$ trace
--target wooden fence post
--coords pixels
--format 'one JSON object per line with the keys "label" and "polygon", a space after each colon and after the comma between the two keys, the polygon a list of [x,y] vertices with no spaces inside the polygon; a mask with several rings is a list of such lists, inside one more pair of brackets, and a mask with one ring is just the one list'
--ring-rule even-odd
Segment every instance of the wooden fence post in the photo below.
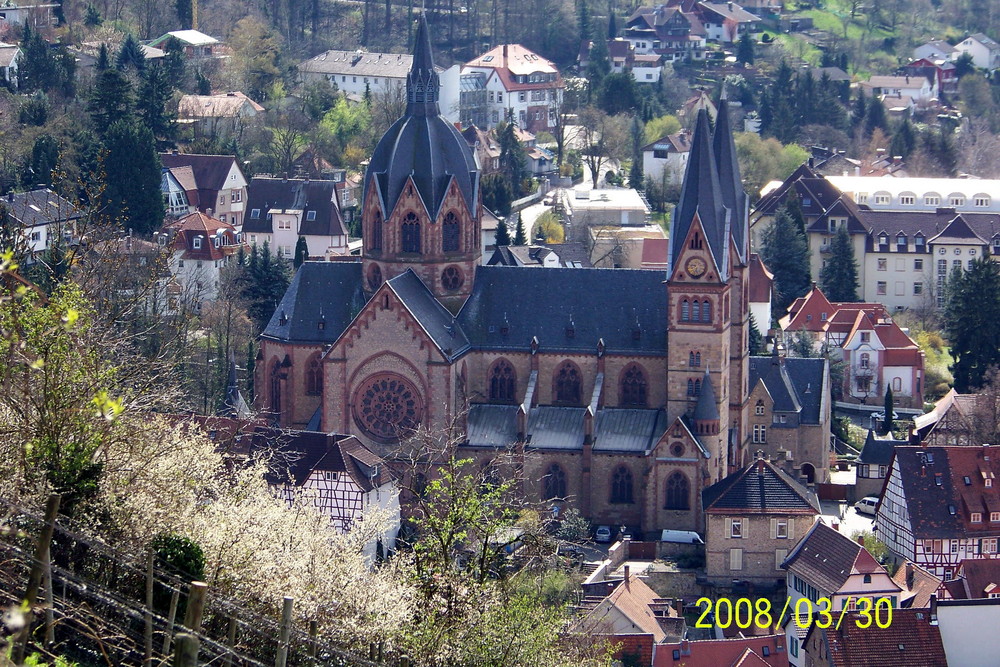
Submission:
{"label": "wooden fence post", "polygon": [[315,620],[310,620],[309,627],[310,643],[308,649],[308,656],[313,659],[315,659],[317,655],[318,643],[318,621],[314,619]]}
{"label": "wooden fence post", "polygon": [[167,625],[165,631],[163,646],[161,653],[165,656],[170,655],[171,651],[170,649],[173,636],[173,632],[176,619],[176,614],[179,603],[179,597],[180,593],[178,589],[173,589],[168,614]]}
{"label": "wooden fence post", "polygon": [[197,667],[198,663],[198,655],[200,644],[199,640],[196,635],[185,633],[177,634],[176,643],[176,649],[174,654],[173,667]]}
{"label": "wooden fence post", "polygon": [[288,653],[294,597],[285,596],[283,602],[282,616],[280,628],[279,644],[275,661],[275,667],[286,667]]}
{"label": "wooden fence post", "polygon": [[230,667],[233,663],[233,655],[235,652],[236,640],[238,621],[235,617],[230,617],[227,636],[227,646],[230,650],[226,655],[224,662],[225,667]]}
{"label": "wooden fence post", "polygon": [[153,601],[154,579],[154,566],[155,554],[151,549],[148,555],[147,563],[145,599],[146,608],[144,612],[144,620],[145,624],[144,633],[144,667],[151,667],[153,654]]}
{"label": "wooden fence post", "polygon": [[37,542],[24,600],[27,608],[25,621],[18,640],[15,644],[12,654],[12,661],[18,666],[23,663],[30,637],[33,617],[33,608],[36,602],[45,567],[44,562],[47,555],[54,531],[55,523],[61,498],[60,494],[50,494],[47,500],[43,526]]}
{"label": "wooden fence post", "polygon": [[52,576],[51,555],[50,550],[46,550],[44,562],[45,570],[44,574],[45,596],[46,601],[45,610],[45,642],[46,646],[52,646],[55,642],[54,627],[54,600]]}
{"label": "wooden fence post", "polygon": [[200,632],[208,585],[204,582],[195,581],[190,584],[189,589],[187,605],[184,622],[184,626],[195,633]]}

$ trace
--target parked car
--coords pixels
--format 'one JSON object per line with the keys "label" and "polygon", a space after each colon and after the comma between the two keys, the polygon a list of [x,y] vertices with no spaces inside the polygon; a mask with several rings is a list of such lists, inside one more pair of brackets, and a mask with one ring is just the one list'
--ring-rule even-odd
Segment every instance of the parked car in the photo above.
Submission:
{"label": "parked car", "polygon": [[611,531],[610,526],[606,525],[598,526],[595,532],[595,541],[601,543],[607,543],[611,541]]}
{"label": "parked car", "polygon": [[862,514],[866,514],[874,516],[876,512],[876,507],[878,503],[878,497],[872,496],[867,496],[856,502],[854,506],[857,511]]}

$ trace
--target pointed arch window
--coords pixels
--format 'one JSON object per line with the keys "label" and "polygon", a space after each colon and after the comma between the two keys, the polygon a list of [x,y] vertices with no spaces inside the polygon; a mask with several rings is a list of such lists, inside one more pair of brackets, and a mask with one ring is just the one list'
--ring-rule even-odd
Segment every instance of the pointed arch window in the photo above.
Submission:
{"label": "pointed arch window", "polygon": [[579,370],[572,362],[566,361],[558,367],[554,377],[553,388],[554,401],[558,403],[580,405],[582,395],[581,386],[581,375]]}
{"label": "pointed arch window", "polygon": [[443,252],[455,252],[459,250],[460,240],[460,228],[458,219],[454,212],[449,212],[445,217],[442,227],[442,248]]}
{"label": "pointed arch window", "polygon": [[698,323],[701,319],[701,303],[696,298],[692,304],[692,313],[691,320]]}
{"label": "pointed arch window", "polygon": [[620,382],[620,403],[622,406],[639,407],[646,407],[647,403],[647,382],[646,375],[641,367],[636,364],[631,364],[622,371]]}
{"label": "pointed arch window", "polygon": [[376,213],[372,221],[371,238],[371,245],[370,250],[377,251],[381,251],[383,243],[383,221],[381,213]]}
{"label": "pointed arch window", "polygon": [[411,212],[407,214],[401,227],[402,237],[402,252],[413,253],[421,253],[421,245],[420,224],[415,214]]}
{"label": "pointed arch window", "polygon": [[280,416],[281,410],[281,364],[279,360],[275,359],[272,365],[270,377],[270,404],[271,412]]}
{"label": "pointed arch window", "polygon": [[701,379],[689,379],[687,383],[687,395],[690,397],[696,397],[700,395],[701,387]]}
{"label": "pointed arch window", "polygon": [[712,310],[711,301],[705,300],[702,305],[702,322],[712,322]]}
{"label": "pointed arch window", "polygon": [[685,322],[690,320],[690,304],[688,300],[684,299],[681,303],[681,315],[680,319]]}
{"label": "pointed arch window", "polygon": [[689,367],[701,367],[701,356],[700,351],[690,351],[689,354]]}
{"label": "pointed arch window", "polygon": [[306,393],[310,395],[321,395],[323,385],[322,366],[320,360],[319,353],[315,353],[309,360],[306,367],[305,382]]}
{"label": "pointed arch window", "polygon": [[516,382],[516,373],[511,363],[505,359],[501,359],[494,363],[489,376],[489,397],[491,401],[509,403],[515,402]]}
{"label": "pointed arch window", "polygon": [[679,471],[676,471],[668,477],[666,489],[666,495],[664,508],[675,510],[686,510],[690,509],[690,490],[689,483],[686,476]]}
{"label": "pointed arch window", "polygon": [[633,503],[633,479],[632,474],[628,468],[624,466],[619,466],[614,472],[611,483],[610,496],[610,503]]}
{"label": "pointed arch window", "polygon": [[566,474],[558,464],[553,463],[549,467],[543,480],[544,500],[558,499],[565,498],[567,494]]}

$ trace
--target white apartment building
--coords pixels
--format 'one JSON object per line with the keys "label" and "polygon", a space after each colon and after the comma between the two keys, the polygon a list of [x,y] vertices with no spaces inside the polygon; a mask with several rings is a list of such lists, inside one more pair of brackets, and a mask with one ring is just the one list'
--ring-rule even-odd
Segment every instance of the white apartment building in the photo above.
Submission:
{"label": "white apartment building", "polygon": [[519,127],[536,134],[541,131],[551,132],[556,127],[556,114],[561,104],[565,85],[559,72],[552,63],[519,44],[505,44],[496,47],[464,65],[461,74],[481,73],[484,77],[487,94],[487,130],[511,115]]}

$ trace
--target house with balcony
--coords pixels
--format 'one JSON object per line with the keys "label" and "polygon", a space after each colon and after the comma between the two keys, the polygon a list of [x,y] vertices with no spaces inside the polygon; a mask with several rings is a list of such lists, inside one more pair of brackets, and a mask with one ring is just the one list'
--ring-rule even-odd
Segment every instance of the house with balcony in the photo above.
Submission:
{"label": "house with balcony", "polygon": [[179,294],[172,295],[182,299],[197,311],[204,302],[212,301],[217,298],[223,270],[233,262],[241,249],[248,250],[233,225],[197,211],[164,226],[159,233],[161,243],[170,247],[172,251],[169,263],[171,273],[180,290]]}
{"label": "house with balcony", "polygon": [[180,217],[194,211],[200,211],[232,225],[238,232],[242,227],[247,196],[247,180],[234,155],[221,155],[184,154],[174,151],[159,154],[164,173],[161,185],[166,200],[168,214]]}
{"label": "house with balcony", "polygon": [[707,31],[696,13],[683,9],[679,6],[660,5],[655,7],[638,7],[627,20],[623,35],[625,40],[629,42],[637,54],[655,54],[661,56],[666,63],[682,60],[704,60],[705,54]]}
{"label": "house with balcony", "polygon": [[938,96],[938,87],[936,78],[929,78],[925,76],[904,76],[872,76],[869,81],[863,81],[859,83],[859,89],[863,91],[868,98],[888,96],[889,97],[908,97],[917,102],[927,101]]}
{"label": "house with balcony", "polygon": [[954,578],[963,559],[997,559],[1000,534],[1000,489],[996,482],[1000,467],[998,448],[987,445],[975,446],[943,446],[895,447],[889,474],[876,512],[875,532],[898,562],[909,560],[946,581]]}
{"label": "house with balcony", "polygon": [[554,64],[519,44],[501,44],[461,66],[462,75],[480,74],[485,80],[484,84],[487,98],[486,107],[487,115],[485,129],[490,129],[510,115],[520,128],[536,134],[542,131],[552,132],[557,124],[556,115],[561,105],[565,86],[562,76]]}
{"label": "house with balcony", "polygon": [[244,239],[251,245],[262,245],[267,241],[272,251],[291,261],[299,237],[306,239],[310,258],[326,259],[349,254],[347,229],[341,214],[335,181],[326,180],[253,178],[249,186],[248,213],[243,226]]}

